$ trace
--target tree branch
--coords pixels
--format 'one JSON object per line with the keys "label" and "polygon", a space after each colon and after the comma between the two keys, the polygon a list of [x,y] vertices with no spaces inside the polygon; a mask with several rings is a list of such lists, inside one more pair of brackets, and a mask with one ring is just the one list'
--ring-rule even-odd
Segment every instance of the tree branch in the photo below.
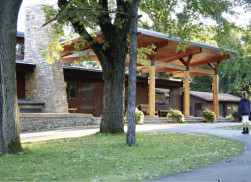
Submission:
{"label": "tree branch", "polygon": [[92,8],[69,8],[69,10],[87,10],[88,11],[89,10],[98,12],[103,13],[113,13],[120,14],[128,16],[133,16],[131,14],[122,12],[114,11],[104,11]]}
{"label": "tree branch", "polygon": [[44,24],[42,25],[43,27],[50,23],[51,22],[58,19],[58,18],[66,8],[71,1],[72,0],[69,0],[57,14],[55,17]]}

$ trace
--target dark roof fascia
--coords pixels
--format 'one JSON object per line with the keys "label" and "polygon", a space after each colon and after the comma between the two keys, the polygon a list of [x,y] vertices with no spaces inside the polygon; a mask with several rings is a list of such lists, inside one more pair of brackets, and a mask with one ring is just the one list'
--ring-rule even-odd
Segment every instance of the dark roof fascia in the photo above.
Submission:
{"label": "dark roof fascia", "polygon": [[21,105],[44,105],[45,103],[41,101],[32,100],[22,99],[18,99],[18,104]]}
{"label": "dark roof fascia", "polygon": [[24,37],[24,32],[20,32],[18,30],[16,36],[19,37],[25,38]]}
{"label": "dark roof fascia", "polygon": [[19,71],[28,72],[32,72],[36,66],[36,64],[23,61],[24,60],[16,60],[16,70]]}
{"label": "dark roof fascia", "polygon": [[[156,80],[156,86],[164,86],[179,87],[183,87],[183,81],[181,80],[172,80],[165,78],[158,78],[158,77],[154,80]],[[82,67],[73,66],[69,66],[63,65],[63,69],[66,71],[70,71],[70,72],[75,70],[76,71],[81,72],[81,71],[85,72],[94,73],[102,74],[102,70],[90,69]],[[140,83],[148,84],[148,76],[141,75],[137,75],[137,82]],[[128,73],[125,73],[125,76],[127,80],[128,78]]]}

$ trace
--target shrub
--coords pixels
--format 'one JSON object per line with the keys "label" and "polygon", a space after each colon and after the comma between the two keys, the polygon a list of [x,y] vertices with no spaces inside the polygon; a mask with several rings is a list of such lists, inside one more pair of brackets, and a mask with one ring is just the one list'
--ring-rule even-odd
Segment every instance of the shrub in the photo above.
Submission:
{"label": "shrub", "polygon": [[[136,107],[135,110],[135,116],[136,124],[142,125],[143,123],[144,117],[144,113],[138,109]],[[124,118],[124,120],[127,120],[127,112]]]}
{"label": "shrub", "polygon": [[234,119],[236,121],[241,122],[242,121],[242,117],[240,115],[239,119],[237,115],[238,115],[238,107],[235,107],[234,110],[231,115]]}
{"label": "shrub", "polygon": [[202,116],[205,122],[207,118],[211,123],[212,121],[212,124],[215,120],[216,116],[214,112],[207,108],[202,112]]}
{"label": "shrub", "polygon": [[176,118],[178,123],[184,123],[184,116],[181,111],[174,109],[170,108],[169,113],[168,111],[167,117],[171,119],[175,119]]}

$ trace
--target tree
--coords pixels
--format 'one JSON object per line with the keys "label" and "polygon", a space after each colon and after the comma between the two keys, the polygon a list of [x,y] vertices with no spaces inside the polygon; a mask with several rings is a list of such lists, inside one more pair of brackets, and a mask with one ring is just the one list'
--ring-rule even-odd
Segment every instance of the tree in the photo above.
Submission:
{"label": "tree", "polygon": [[[103,103],[103,111],[100,129],[100,133],[117,133],[124,132],[123,125],[123,118],[124,112],[123,103],[124,77],[126,56],[128,51],[128,36],[131,28],[132,14],[131,9],[133,8],[133,4],[131,0],[126,1],[122,0],[111,1],[105,0],[88,1],[68,0],[58,0],[58,10],[51,10],[47,9],[47,17],[50,18],[54,16],[57,21],[55,25],[61,34],[64,25],[72,26],[73,29],[95,53],[97,56],[102,66],[104,83]],[[95,40],[89,30],[90,28],[93,30],[101,30],[103,37],[102,44],[99,43],[100,39]]]}
{"label": "tree", "polygon": [[[230,0],[229,1],[221,0],[214,1],[208,0],[177,0],[173,1],[165,0],[161,0],[157,2],[150,0],[145,0],[140,3],[140,9],[144,12],[148,14],[152,24],[149,27],[149,22],[141,22],[140,26],[150,29],[169,34],[171,36],[176,36],[182,39],[181,46],[176,49],[182,49],[188,44],[190,40],[198,41],[209,44],[221,47],[223,51],[224,49],[234,50],[238,50],[238,56],[232,58],[228,61],[223,61],[218,68],[218,73],[220,77],[220,89],[226,92],[234,93],[241,92],[239,90],[244,88],[248,90],[247,86],[251,83],[247,81],[250,74],[247,74],[248,67],[248,57],[244,58],[240,55],[248,55],[248,51],[250,48],[248,41],[250,42],[250,28],[246,28],[244,32],[246,32],[241,41],[234,33],[239,27],[235,26],[235,22],[231,22],[231,18],[227,18],[226,14],[231,15],[235,15],[234,7],[238,6],[242,6],[244,11],[249,11],[251,3],[248,1],[236,0],[238,1]],[[211,78],[208,76],[201,76],[199,77],[191,77],[192,82],[191,86],[191,90],[210,91],[211,89]],[[242,43],[245,39],[245,45]],[[246,51],[244,54],[244,48]]]}
{"label": "tree", "polygon": [[136,86],[137,66],[137,44],[138,34],[137,30],[138,26],[138,6],[139,0],[133,0],[132,11],[133,19],[132,17],[131,30],[130,50],[130,58],[129,73],[128,100],[128,117],[127,115],[128,121],[127,141],[127,145],[131,146],[135,144],[136,137],[135,134],[135,122],[136,124],[135,117],[135,108],[136,102],[135,104],[136,98]]}
{"label": "tree", "polygon": [[1,19],[0,26],[0,153],[6,154],[10,153],[14,153],[22,151],[21,143],[20,140],[19,127],[18,108],[17,104],[16,83],[16,74],[15,51],[16,40],[17,18],[19,10],[22,0],[1,0],[0,5],[0,15]]}

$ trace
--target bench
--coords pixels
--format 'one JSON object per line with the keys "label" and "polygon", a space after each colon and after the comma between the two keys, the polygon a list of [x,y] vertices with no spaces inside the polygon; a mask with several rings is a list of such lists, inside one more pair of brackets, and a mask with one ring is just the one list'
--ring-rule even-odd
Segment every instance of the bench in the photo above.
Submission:
{"label": "bench", "polygon": [[79,109],[75,108],[68,108],[68,110],[70,113],[74,113]]}
{"label": "bench", "polygon": [[[149,115],[149,105],[147,104],[141,104],[136,107],[144,113],[144,115]],[[158,115],[158,110],[155,110],[155,115]]]}
{"label": "bench", "polygon": [[158,110],[158,114],[160,117],[165,116],[166,116],[169,111],[170,107],[169,105],[155,105],[156,109]]}

